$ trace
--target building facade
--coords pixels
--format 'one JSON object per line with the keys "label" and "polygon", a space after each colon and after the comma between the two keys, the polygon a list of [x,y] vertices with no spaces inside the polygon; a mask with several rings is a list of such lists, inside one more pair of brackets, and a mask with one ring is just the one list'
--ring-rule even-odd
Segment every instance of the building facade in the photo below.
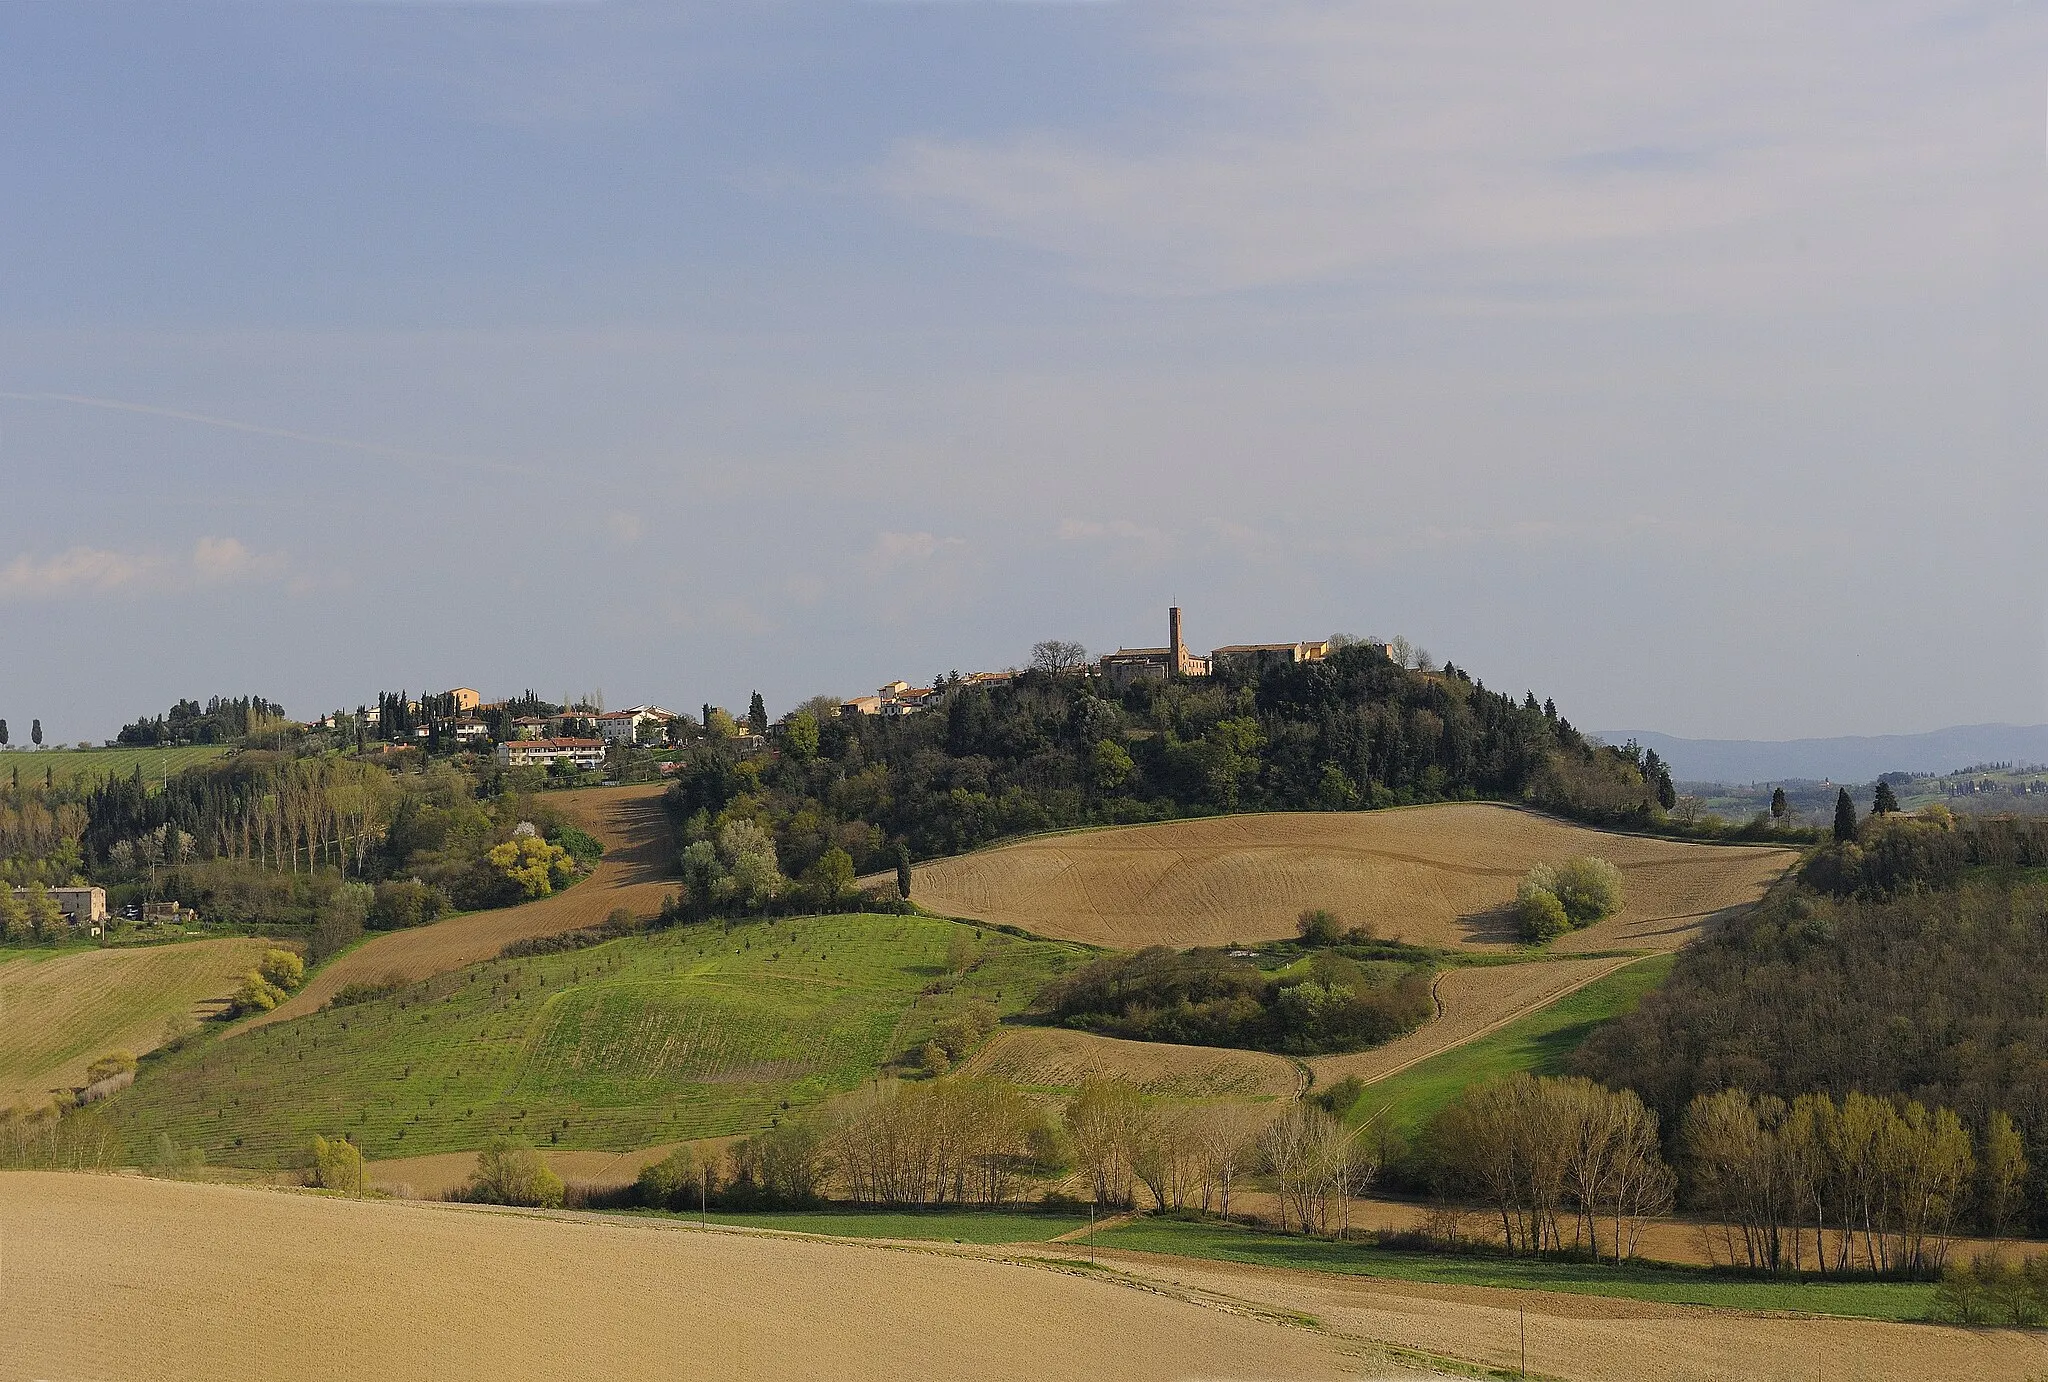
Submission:
{"label": "building facade", "polygon": [[505,767],[550,766],[556,759],[567,758],[577,767],[587,769],[601,768],[605,762],[606,740],[599,738],[535,738],[501,742],[496,746],[495,755],[498,764]]}

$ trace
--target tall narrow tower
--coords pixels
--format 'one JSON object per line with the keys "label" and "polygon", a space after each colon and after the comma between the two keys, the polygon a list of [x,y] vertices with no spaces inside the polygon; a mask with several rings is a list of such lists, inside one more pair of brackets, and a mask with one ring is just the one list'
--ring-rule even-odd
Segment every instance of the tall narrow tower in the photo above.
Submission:
{"label": "tall narrow tower", "polygon": [[1169,668],[1169,676],[1176,678],[1185,674],[1187,662],[1182,630],[1182,615],[1179,606],[1170,607],[1169,618],[1170,631],[1169,646],[1170,663]]}

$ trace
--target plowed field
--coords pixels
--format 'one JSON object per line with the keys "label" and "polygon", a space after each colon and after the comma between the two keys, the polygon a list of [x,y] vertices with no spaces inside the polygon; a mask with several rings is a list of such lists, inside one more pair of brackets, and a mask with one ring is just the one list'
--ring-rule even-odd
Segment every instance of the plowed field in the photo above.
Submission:
{"label": "plowed field", "polygon": [[0,960],[0,1109],[21,1101],[42,1102],[53,1088],[78,1086],[91,1060],[118,1048],[140,1055],[159,1046],[169,1020],[206,1015],[215,1002],[232,994],[269,944],[261,939],[233,938],[133,949],[77,951],[46,955],[29,952]]}
{"label": "plowed field", "polygon": [[973,1055],[966,1068],[972,1073],[999,1077],[1027,1087],[1056,1090],[1074,1089],[1091,1076],[1126,1079],[1150,1094],[1177,1098],[1291,1096],[1301,1081],[1296,1067],[1283,1057],[1260,1052],[1123,1040],[1056,1028],[1020,1027],[1000,1029]]}
{"label": "plowed field", "polygon": [[605,846],[605,852],[591,876],[558,895],[515,907],[470,914],[410,930],[381,934],[318,972],[299,995],[242,1030],[283,1021],[317,1010],[348,982],[378,982],[392,976],[411,982],[495,957],[508,942],[595,926],[622,907],[640,916],[652,915],[674,889],[675,844],[661,801],[661,784],[573,791],[549,798]]}
{"label": "plowed field", "polygon": [[1370,923],[1384,936],[1421,944],[1479,949],[1508,948],[1517,942],[1509,906],[1530,866],[1588,853],[1613,861],[1626,877],[1627,903],[1620,915],[1556,942],[1559,953],[1620,948],[1670,950],[1683,945],[1718,911],[1754,902],[1796,856],[1786,849],[1696,844],[1597,831],[1517,808],[1486,804],[1456,804],[1375,812],[1254,814],[1052,835],[920,865],[914,872],[912,899],[931,910],[1120,949],[1252,942],[1291,934],[1301,910],[1327,907],[1348,921]]}
{"label": "plowed field", "polygon": [[702,1378],[1025,1379],[1355,1378],[1362,1365],[1315,1331],[1264,1312],[1223,1309],[1090,1277],[955,1251],[907,1251],[855,1243],[696,1229],[671,1223],[563,1218],[386,1201],[351,1201],[253,1188],[47,1173],[0,1173],[0,1222],[6,1226],[7,1309],[0,1312],[0,1379],[117,1377],[139,1382],[332,1377],[496,1382]]}

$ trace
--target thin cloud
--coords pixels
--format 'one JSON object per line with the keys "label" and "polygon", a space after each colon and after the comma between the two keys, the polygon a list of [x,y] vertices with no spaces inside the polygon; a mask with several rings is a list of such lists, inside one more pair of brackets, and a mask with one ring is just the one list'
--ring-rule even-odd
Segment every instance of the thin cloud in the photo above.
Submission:
{"label": "thin cloud", "polygon": [[281,555],[255,552],[237,538],[201,537],[189,552],[174,555],[157,552],[132,552],[77,546],[42,559],[23,553],[0,569],[0,600],[129,593],[138,594],[169,592],[270,578],[283,573],[286,563]]}
{"label": "thin cloud", "polygon": [[913,533],[884,532],[879,534],[871,554],[871,561],[885,569],[926,562],[943,553],[964,550],[968,544],[960,537],[940,537],[929,532],[920,531]]}

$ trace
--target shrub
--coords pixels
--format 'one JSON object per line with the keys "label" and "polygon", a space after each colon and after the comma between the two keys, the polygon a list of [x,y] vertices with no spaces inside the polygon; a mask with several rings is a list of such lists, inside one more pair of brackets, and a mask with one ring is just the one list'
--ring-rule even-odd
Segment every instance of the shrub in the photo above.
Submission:
{"label": "shrub", "polygon": [[92,1062],[88,1067],[85,1078],[86,1084],[91,1085],[123,1073],[133,1073],[137,1067],[137,1058],[130,1052],[121,1050],[108,1053]]}
{"label": "shrub", "polygon": [[367,923],[374,929],[404,929],[432,922],[449,910],[449,899],[440,889],[415,879],[389,881],[377,885]]}
{"label": "shrub", "polygon": [[245,974],[243,982],[231,1001],[228,1011],[228,1016],[235,1017],[272,1011],[287,999],[288,995],[272,984],[256,969]]}
{"label": "shrub", "polygon": [[1571,922],[1564,906],[1553,891],[1536,884],[1533,878],[1524,882],[1518,894],[1516,912],[1523,940],[1541,945],[1571,930]]}
{"label": "shrub", "polygon": [[257,973],[272,986],[287,993],[294,991],[304,983],[305,964],[299,955],[291,951],[274,948],[266,951],[257,968]]}
{"label": "shrub", "polygon": [[477,1167],[466,1189],[465,1197],[475,1202],[529,1207],[558,1208],[563,1204],[564,1185],[539,1152],[522,1139],[499,1137],[487,1143],[479,1156]]}
{"label": "shrub", "polygon": [[1590,856],[1579,856],[1558,865],[1553,874],[1555,894],[1574,926],[1586,926],[1619,912],[1624,902],[1623,880],[1619,869],[1607,860]]}
{"label": "shrub", "polygon": [[1298,933],[1303,943],[1310,946],[1323,947],[1336,945],[1345,938],[1345,928],[1335,914],[1325,909],[1308,909],[1300,914],[1297,924]]}
{"label": "shrub", "polygon": [[661,1160],[642,1168],[636,1182],[635,1191],[637,1202],[647,1208],[680,1211],[695,1209],[719,1193],[721,1184],[716,1157],[702,1158],[690,1144],[682,1144]]}
{"label": "shrub", "polygon": [[319,1188],[357,1193],[362,1191],[364,1161],[360,1150],[345,1139],[329,1140],[316,1134],[312,1144],[313,1164],[310,1183]]}

